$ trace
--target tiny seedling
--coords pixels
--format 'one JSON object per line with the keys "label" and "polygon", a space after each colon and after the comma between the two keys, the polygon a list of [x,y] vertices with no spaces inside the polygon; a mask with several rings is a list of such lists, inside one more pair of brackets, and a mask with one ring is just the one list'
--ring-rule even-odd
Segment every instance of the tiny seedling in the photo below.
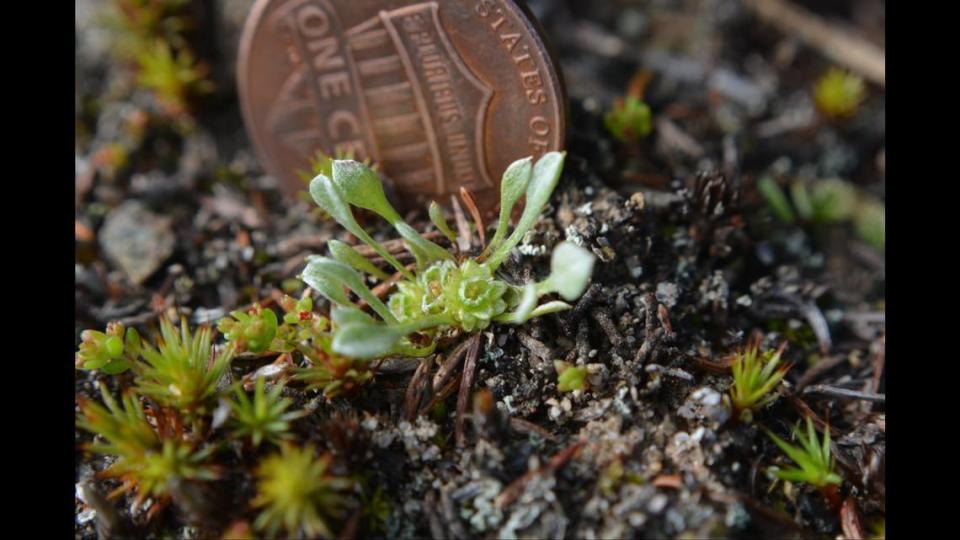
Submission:
{"label": "tiny seedling", "polygon": [[265,391],[265,378],[257,377],[252,401],[239,383],[234,389],[236,400],[230,402],[234,420],[233,436],[240,438],[249,438],[255,449],[264,441],[276,444],[291,437],[289,430],[291,422],[306,415],[306,411],[287,411],[293,403],[291,398],[281,397],[284,388],[283,384],[276,384],[269,391]]}
{"label": "tiny seedling", "polygon": [[781,381],[791,366],[787,364],[781,364],[781,355],[787,343],[776,350],[759,351],[759,337],[750,342],[745,348],[734,355],[731,367],[733,378],[729,396],[736,416],[742,421],[748,423],[753,420],[753,412],[772,402],[777,396],[772,391]]}
{"label": "tiny seedling", "polygon": [[168,319],[162,318],[160,324],[161,339],[156,348],[144,343],[140,351],[143,361],[134,363],[133,368],[137,376],[136,383],[139,391],[155,400],[162,405],[174,408],[195,423],[207,410],[211,399],[215,397],[218,383],[227,370],[234,355],[234,344],[228,344],[214,354],[212,344],[212,329],[203,326],[192,335],[185,320],[181,320],[180,332]]}
{"label": "tiny seedling", "polygon": [[820,225],[838,223],[853,222],[856,233],[863,240],[880,249],[885,249],[885,208],[883,201],[857,189],[850,183],[838,178],[825,179],[808,182],[796,180],[790,184],[790,198],[774,179],[768,176],[757,181],[757,189],[766,201],[771,211],[780,221],[789,224],[800,222]]}
{"label": "tiny seedling", "polygon": [[587,380],[588,370],[586,366],[575,366],[567,362],[559,361],[555,361],[554,365],[558,375],[558,390],[561,392],[569,392],[577,390],[583,390],[587,385]]}
{"label": "tiny seedling", "polygon": [[855,212],[854,219],[854,226],[859,237],[876,248],[881,250],[885,250],[885,206],[883,202],[874,198],[866,197],[862,199]]}
{"label": "tiny seedling", "polygon": [[255,528],[275,537],[282,528],[291,537],[312,537],[332,538],[334,534],[327,521],[331,518],[340,519],[351,502],[349,492],[355,487],[352,480],[335,476],[329,471],[332,455],[326,454],[317,458],[312,447],[299,448],[285,443],[281,449],[281,453],[272,455],[263,460],[256,471],[258,494],[252,502],[253,506],[261,510],[254,523]]}
{"label": "tiny seedling", "polygon": [[806,417],[807,429],[805,435],[798,425],[794,429],[794,437],[801,443],[801,447],[794,446],[781,439],[771,432],[767,432],[769,436],[774,442],[798,467],[778,470],[774,473],[779,478],[786,481],[807,483],[822,490],[832,485],[838,485],[842,483],[842,477],[834,471],[834,460],[831,455],[829,429],[824,431],[824,438],[822,442],[818,439],[811,417]]}
{"label": "tiny seedling", "polygon": [[187,101],[190,96],[211,92],[213,84],[205,78],[207,73],[206,67],[195,62],[191,53],[186,49],[174,50],[168,42],[158,40],[152,44],[143,46],[137,51],[135,59],[137,66],[137,81],[140,85],[153,91],[160,102],[172,112],[178,113],[187,110]]}
{"label": "tiny seedling", "polygon": [[[334,242],[331,247],[332,258],[316,256],[309,258],[301,279],[332,302],[333,352],[353,359],[370,359],[394,354],[418,357],[431,354],[441,334],[459,331],[474,332],[486,329],[492,322],[521,324],[531,318],[571,308],[566,302],[553,301],[537,306],[539,298],[555,292],[569,302],[579,297],[588,285],[595,258],[589,251],[568,242],[561,243],[553,253],[550,276],[542,282],[516,286],[496,276],[496,271],[535,223],[559,181],[565,154],[551,151],[535,163],[530,157],[513,163],[504,174],[501,186],[501,209],[496,233],[479,257],[468,257],[458,261],[451,253],[417,233],[388,202],[379,176],[367,166],[350,160],[333,160],[331,177],[320,174],[311,182],[310,191],[316,203],[349,232],[361,240],[398,272],[397,289],[385,303],[368,288],[360,271],[382,280],[387,275],[371,268],[359,253],[348,245]],[[404,265],[357,223],[351,212],[351,205],[378,214],[398,232],[415,261],[412,269]],[[508,235],[508,222],[517,201],[525,195],[527,204],[514,230]],[[376,318],[357,307],[345,291],[349,290],[374,311]],[[451,230],[436,209],[429,214],[442,232]]]}
{"label": "tiny seedling", "polygon": [[818,79],[814,87],[814,100],[819,111],[828,117],[835,118],[847,117],[854,114],[866,97],[866,86],[862,78],[856,75],[837,68],[833,67]]}
{"label": "tiny seedling", "polygon": [[123,483],[110,494],[111,498],[136,488],[138,505],[148,497],[161,498],[168,497],[167,487],[170,480],[176,477],[185,479],[212,480],[219,476],[216,468],[206,463],[215,446],[211,446],[199,451],[191,444],[183,439],[176,416],[155,415],[156,428],[151,424],[137,395],[131,392],[126,393],[118,404],[103,385],[100,385],[102,399],[106,407],[96,402],[80,398],[81,415],[77,420],[78,427],[94,434],[104,440],[91,443],[88,447],[89,451],[117,457],[116,461],[101,474],[106,477],[116,477]]}
{"label": "tiny seedling", "polygon": [[77,368],[88,370],[98,369],[107,374],[116,374],[128,371],[135,361],[140,349],[140,337],[134,328],[126,328],[120,322],[112,322],[107,325],[105,332],[86,330],[81,334],[81,343],[77,352],[75,364]]}
{"label": "tiny seedling", "polygon": [[636,97],[631,96],[614,104],[613,108],[604,115],[604,124],[607,129],[615,138],[624,143],[632,143],[649,135],[652,130],[651,110],[648,105]]}
{"label": "tiny seedling", "polygon": [[307,384],[307,390],[320,389],[326,398],[331,399],[343,393],[352,392],[374,377],[368,362],[340,355],[333,351],[329,320],[313,312],[313,300],[308,296],[298,301],[286,295],[279,302],[285,313],[272,349],[281,352],[299,351],[310,363],[311,367],[295,369],[293,379]]}
{"label": "tiny seedling", "polygon": [[219,331],[223,333],[228,341],[235,342],[237,352],[248,351],[254,353],[264,352],[269,349],[277,332],[278,324],[277,316],[272,310],[262,308],[258,303],[246,312],[239,310],[231,312],[231,318],[220,319],[217,326]]}

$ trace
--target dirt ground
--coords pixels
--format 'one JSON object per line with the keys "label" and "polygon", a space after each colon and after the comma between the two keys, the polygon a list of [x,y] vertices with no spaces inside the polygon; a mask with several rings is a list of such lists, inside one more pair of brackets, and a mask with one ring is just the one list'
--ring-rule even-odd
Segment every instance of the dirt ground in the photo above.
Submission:
{"label": "dirt ground", "polygon": [[[334,452],[337,468],[377,488],[379,509],[334,523],[341,537],[532,538],[874,537],[885,517],[885,256],[851,221],[784,223],[757,189],[758,180],[841,180],[863,197],[884,200],[885,86],[868,78],[866,98],[853,115],[833,120],[819,113],[811,93],[818,78],[837,62],[817,44],[764,18],[747,1],[715,0],[582,2],[530,0],[561,65],[569,96],[568,157],[564,175],[545,215],[502,269],[515,282],[546,276],[553,245],[572,239],[598,256],[592,285],[572,310],[515,327],[495,325],[480,335],[473,389],[490,391],[492,405],[476,399],[468,411],[466,444],[454,443],[456,391],[411,420],[403,407],[418,362],[397,360],[381,364],[374,379],[352,394],[328,400],[293,383],[286,393],[311,414],[294,425],[297,440]],[[213,324],[232,310],[304,288],[295,278],[308,255],[324,253],[326,241],[346,234],[318,216],[312,203],[283,197],[260,167],[242,125],[232,78],[236,41],[248,1],[192,2],[185,12],[194,25],[185,35],[197,58],[207,64],[213,89],[190,101],[189,112],[173,113],[137,83],[131,67],[112,52],[116,33],[97,15],[114,1],[77,0],[76,334],[118,320],[150,336],[159,316],[184,315],[193,325]],[[136,537],[221,538],[225,527],[254,520],[252,468],[258,456],[232,448],[217,457],[228,473],[214,484],[220,498],[179,497],[151,521],[128,495],[111,502]],[[765,349],[787,342],[784,357],[793,364],[778,397],[749,424],[733,419],[723,401],[732,377],[716,365],[758,333]],[[785,436],[808,414],[829,427],[842,484],[838,509],[809,486],[775,481],[767,469],[790,464],[764,430]],[[884,46],[884,1],[793,1],[840,33]],[[652,135],[631,143],[620,142],[605,128],[603,117],[617,99],[637,90],[653,112]],[[588,366],[588,388],[571,393],[558,391],[555,359]],[[111,460],[82,451],[91,435],[77,430],[76,483],[87,482]],[[104,513],[77,497],[76,538],[95,538]],[[76,395],[96,398],[98,380],[120,389],[130,378],[77,370]],[[275,360],[250,355],[233,362],[231,379],[238,380]],[[433,228],[422,211],[410,222],[423,231]],[[105,479],[97,483],[104,494],[117,484]],[[439,351],[448,357],[458,342]]]}

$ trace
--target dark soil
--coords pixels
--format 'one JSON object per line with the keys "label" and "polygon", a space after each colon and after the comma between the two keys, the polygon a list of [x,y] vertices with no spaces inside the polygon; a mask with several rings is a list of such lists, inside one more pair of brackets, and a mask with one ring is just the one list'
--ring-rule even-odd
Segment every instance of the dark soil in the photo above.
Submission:
{"label": "dark soil", "polygon": [[[365,477],[389,503],[389,518],[334,527],[352,537],[533,538],[830,537],[851,533],[840,518],[858,519],[867,535],[885,516],[884,253],[859,239],[851,225],[786,225],[774,218],[754,186],[758,177],[842,178],[874,196],[884,198],[884,87],[873,85],[855,116],[838,122],[822,119],[814,112],[810,94],[815,79],[832,64],[818,52],[759,20],[733,0],[566,2],[530,1],[555,48],[569,92],[568,157],[563,179],[544,217],[503,269],[516,282],[546,275],[552,246],[566,239],[585,245],[599,257],[592,285],[571,311],[517,326],[493,326],[481,335],[473,390],[489,389],[494,407],[477,400],[467,411],[465,445],[454,444],[456,391],[412,422],[404,418],[404,398],[417,362],[391,362],[356,393],[327,400],[294,384],[287,392],[312,414],[296,424],[297,439],[334,452],[340,470]],[[295,280],[307,255],[325,252],[325,241],[345,233],[317,217],[312,204],[283,197],[258,165],[240,120],[231,73],[239,15],[234,1],[197,2],[197,56],[211,64],[216,91],[196,101],[188,128],[164,116],[150,94],[131,84],[129,68],[106,54],[110,36],[87,12],[103,3],[89,0],[77,4],[76,334],[118,319],[150,335],[159,316],[186,316],[192,324],[213,324],[231,310],[303,288]],[[126,495],[110,503],[133,537],[219,538],[225,526],[255,519],[249,505],[256,454],[225,451],[218,459],[228,472],[213,488],[222,497],[182,496],[150,522]],[[794,364],[778,399],[747,424],[736,422],[721,402],[732,378],[714,366],[758,332],[769,349],[787,340],[785,358]],[[830,426],[845,508],[842,513],[809,486],[772,481],[766,469],[790,463],[764,433],[767,428],[783,436],[808,413]],[[643,96],[654,112],[654,133],[637,144],[625,145],[608,135],[601,118],[641,69],[651,75]],[[852,0],[843,2],[798,2],[822,17],[842,23],[883,46],[883,1]],[[589,389],[572,393],[558,392],[554,359],[589,366]],[[85,482],[110,462],[81,450],[90,435],[77,431],[76,482]],[[107,516],[77,498],[76,538],[93,538]],[[76,394],[96,398],[97,380],[118,389],[126,379],[77,370]],[[127,163],[113,170],[97,161],[98,151],[118,141],[130,148]],[[273,360],[248,358],[235,362],[230,375],[237,380]],[[130,121],[145,116],[142,136],[130,135]],[[421,231],[432,227],[421,212],[410,215]],[[872,401],[841,395],[844,389],[879,397]],[[116,485],[102,480],[97,486],[104,494]]]}

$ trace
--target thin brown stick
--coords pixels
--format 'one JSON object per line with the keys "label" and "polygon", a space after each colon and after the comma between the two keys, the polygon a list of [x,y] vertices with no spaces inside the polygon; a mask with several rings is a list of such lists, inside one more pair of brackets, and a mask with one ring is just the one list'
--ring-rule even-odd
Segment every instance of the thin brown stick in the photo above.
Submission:
{"label": "thin brown stick", "polygon": [[458,345],[442,362],[433,379],[432,386],[433,392],[438,392],[440,388],[444,387],[456,369],[466,353],[470,344],[470,340],[465,340]]}
{"label": "thin brown stick", "polygon": [[457,247],[460,253],[468,253],[472,245],[472,234],[462,208],[456,197],[451,194],[451,203],[453,210],[458,233],[457,242]]}
{"label": "thin brown stick", "polygon": [[526,434],[535,434],[546,440],[553,442],[557,442],[558,438],[546,429],[534,423],[524,419],[515,417],[511,417],[509,420],[510,427],[515,431]]}
{"label": "thin brown stick", "polygon": [[812,13],[785,0],[744,0],[744,5],[756,13],[759,17],[776,26],[786,33],[799,39],[814,47],[830,59],[841,64],[880,85],[885,86],[885,52],[872,43],[852,33],[852,31],[826,22]]}
{"label": "thin brown stick", "polygon": [[828,385],[812,385],[804,389],[803,395],[819,395],[833,398],[850,399],[856,399],[881,403],[885,402],[885,395],[858,391],[841,388]]}
{"label": "thin brown stick", "polygon": [[404,400],[403,417],[405,420],[412,421],[416,418],[420,404],[423,399],[425,391],[429,391],[430,386],[428,383],[432,370],[433,361],[423,359],[417,368],[407,387]]}
{"label": "thin brown stick", "polygon": [[580,450],[586,442],[581,440],[576,442],[554,455],[547,464],[539,467],[537,469],[529,470],[510,484],[499,494],[495,500],[495,507],[502,508],[510,504],[518,498],[522,493],[527,483],[537,475],[546,474],[550,474],[559,469],[572,459]]}
{"label": "thin brown stick", "polygon": [[462,186],[460,188],[460,196],[463,201],[475,224],[480,243],[480,248],[482,249],[486,247],[485,240],[485,227],[475,200],[472,194]]}
{"label": "thin brown stick", "polygon": [[442,388],[434,394],[431,398],[418,412],[418,417],[426,414],[436,406],[440,402],[449,397],[459,386],[461,379],[459,378],[453,378],[448,381],[447,385]]}
{"label": "thin brown stick", "polygon": [[457,402],[455,425],[455,440],[457,446],[462,446],[464,442],[464,417],[472,388],[477,361],[479,354],[479,350],[481,335],[476,334],[470,338],[470,346],[466,355]]}
{"label": "thin brown stick", "polygon": [[842,528],[844,533],[845,538],[852,540],[862,540],[865,536],[858,511],[857,512],[856,503],[852,496],[848,496],[844,501],[840,512]]}

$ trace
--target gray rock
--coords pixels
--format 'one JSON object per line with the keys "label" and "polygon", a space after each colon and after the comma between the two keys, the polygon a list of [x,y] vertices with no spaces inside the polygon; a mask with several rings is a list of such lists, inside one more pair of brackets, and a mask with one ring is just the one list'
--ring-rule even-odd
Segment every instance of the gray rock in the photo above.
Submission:
{"label": "gray rock", "polygon": [[100,245],[107,257],[115,267],[122,271],[131,282],[140,284],[156,271],[173,253],[176,238],[172,231],[170,218],[160,216],[152,212],[136,201],[128,201],[113,210],[107,217],[99,235]]}

